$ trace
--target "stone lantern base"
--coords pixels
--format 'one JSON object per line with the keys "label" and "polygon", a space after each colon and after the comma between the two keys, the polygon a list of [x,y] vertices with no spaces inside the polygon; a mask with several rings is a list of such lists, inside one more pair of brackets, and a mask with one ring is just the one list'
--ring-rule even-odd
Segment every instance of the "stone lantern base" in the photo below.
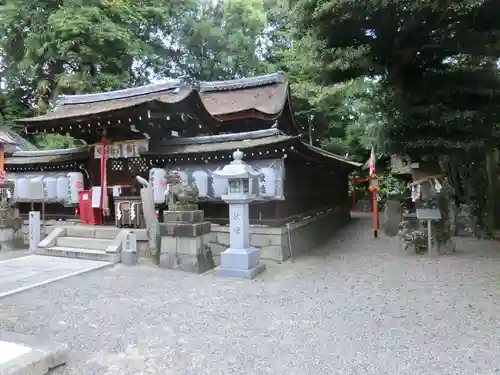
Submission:
{"label": "stone lantern base", "polygon": [[159,258],[159,266],[163,268],[174,269],[200,274],[214,268],[214,263],[208,236],[211,230],[211,224],[204,221],[204,214],[202,210],[185,211],[187,210],[171,211],[164,211],[164,223],[159,223],[159,232],[161,240]]}
{"label": "stone lantern base", "polygon": [[221,254],[221,264],[216,270],[216,275],[226,277],[235,277],[252,279],[265,270],[267,266],[263,263],[260,263],[260,250],[256,248],[251,247],[247,249],[233,249],[229,248]]}

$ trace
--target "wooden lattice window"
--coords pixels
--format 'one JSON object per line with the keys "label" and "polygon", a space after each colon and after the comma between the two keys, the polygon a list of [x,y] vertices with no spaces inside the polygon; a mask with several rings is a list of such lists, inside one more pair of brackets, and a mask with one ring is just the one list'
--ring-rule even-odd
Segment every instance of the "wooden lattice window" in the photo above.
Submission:
{"label": "wooden lattice window", "polygon": [[149,171],[149,166],[145,158],[137,157],[135,158],[129,158],[128,161],[128,171],[133,174],[143,175],[144,174]]}
{"label": "wooden lattice window", "polygon": [[112,160],[111,165],[111,167],[112,171],[116,171],[120,172],[124,170],[124,160],[118,159],[114,160]]}

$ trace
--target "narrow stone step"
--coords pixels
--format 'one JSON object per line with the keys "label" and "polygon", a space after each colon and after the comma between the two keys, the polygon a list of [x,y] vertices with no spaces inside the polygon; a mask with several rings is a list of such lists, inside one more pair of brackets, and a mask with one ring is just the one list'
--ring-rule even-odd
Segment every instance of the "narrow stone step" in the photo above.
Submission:
{"label": "narrow stone step", "polygon": [[76,247],[89,250],[100,250],[105,251],[109,245],[113,242],[113,240],[107,239],[92,238],[76,237],[59,237],[56,241],[56,246],[72,248],[72,247]]}
{"label": "narrow stone step", "polygon": [[116,263],[120,261],[120,253],[107,253],[104,250],[86,249],[70,247],[56,246],[46,248],[38,248],[36,254],[43,255],[61,257],[70,258],[90,260],[111,262]]}

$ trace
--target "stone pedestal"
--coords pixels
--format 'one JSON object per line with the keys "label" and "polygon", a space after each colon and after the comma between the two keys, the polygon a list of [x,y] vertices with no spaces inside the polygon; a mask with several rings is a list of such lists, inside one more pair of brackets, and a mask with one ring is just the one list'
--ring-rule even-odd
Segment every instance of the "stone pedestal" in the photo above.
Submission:
{"label": "stone pedestal", "polygon": [[220,265],[216,270],[216,276],[233,277],[252,279],[259,274],[264,271],[266,267],[264,263],[260,263],[260,250],[249,245],[249,200],[244,199],[239,202],[230,204],[229,208],[230,222],[230,247],[221,254],[221,261]]}
{"label": "stone pedestal", "polygon": [[[159,230],[161,241],[159,259],[159,266],[163,268],[174,269],[200,274],[214,268],[214,263],[208,236],[211,230],[211,224],[204,221],[204,214],[202,210],[174,210],[164,211],[164,223],[159,223]],[[197,205],[185,205],[177,208],[197,208]]]}
{"label": "stone pedestal", "polygon": [[402,219],[402,211],[401,204],[399,200],[387,200],[385,210],[383,214],[384,221],[383,226],[384,231],[387,236],[393,237],[397,235],[399,230],[399,225]]}
{"label": "stone pedestal", "polygon": [[122,263],[126,265],[137,265],[137,237],[135,233],[128,232],[126,239],[123,243],[122,247],[121,258]]}
{"label": "stone pedestal", "polygon": [[12,251],[13,249],[14,229],[11,227],[4,226],[0,225],[0,252],[7,251]]}

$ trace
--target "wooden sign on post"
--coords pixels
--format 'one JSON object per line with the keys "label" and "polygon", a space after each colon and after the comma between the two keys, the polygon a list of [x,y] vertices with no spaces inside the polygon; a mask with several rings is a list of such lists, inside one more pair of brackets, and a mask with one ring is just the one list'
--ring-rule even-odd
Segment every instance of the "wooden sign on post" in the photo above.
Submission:
{"label": "wooden sign on post", "polygon": [[418,220],[423,220],[427,221],[428,241],[428,252],[429,256],[434,256],[432,245],[432,221],[437,221],[442,219],[441,211],[438,209],[416,209],[416,215]]}

